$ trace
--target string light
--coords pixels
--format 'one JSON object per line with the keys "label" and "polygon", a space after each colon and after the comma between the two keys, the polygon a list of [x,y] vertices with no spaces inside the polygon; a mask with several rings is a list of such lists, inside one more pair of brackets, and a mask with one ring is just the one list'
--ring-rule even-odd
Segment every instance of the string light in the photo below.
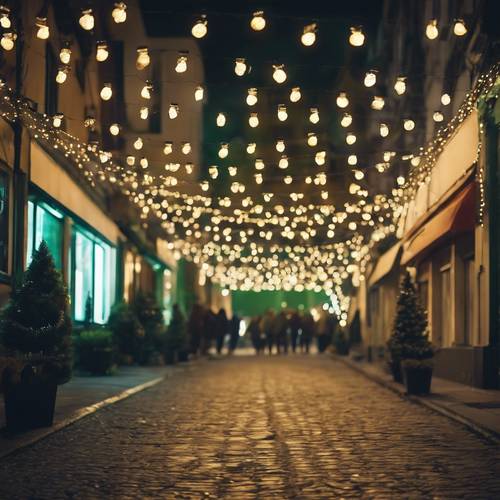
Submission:
{"label": "string light", "polygon": [[255,31],[261,31],[265,28],[266,24],[266,21],[264,17],[264,12],[262,11],[257,11],[253,13],[253,16],[250,22],[250,24],[251,28]]}
{"label": "string light", "polygon": [[142,70],[149,66],[150,62],[151,62],[149,52],[147,47],[138,47],[137,50],[136,67],[138,70]]}
{"label": "string light", "polygon": [[256,150],[256,144],[254,143],[249,143],[247,146],[246,150],[247,154],[254,154]]}
{"label": "string light", "polygon": [[226,123],[226,117],[223,112],[219,112],[216,119],[216,123],[218,127],[224,127]]}
{"label": "string light", "polygon": [[361,29],[362,28],[351,27],[351,33],[349,37],[349,42],[352,46],[359,47],[363,45],[365,40],[365,37]]}
{"label": "string light", "polygon": [[10,29],[12,25],[11,22],[9,15],[10,17],[10,10],[9,8],[4,6],[0,6],[0,26],[4,29]]}
{"label": "string light", "polygon": [[220,146],[218,153],[219,158],[223,159],[227,157],[229,153],[229,145],[226,143],[221,143]]}
{"label": "string light", "polygon": [[265,168],[265,164],[263,160],[261,158],[257,158],[255,161],[255,169],[258,170],[262,170]]}
{"label": "string light", "polygon": [[67,79],[68,69],[68,67],[64,66],[59,68],[55,78],[57,83],[60,84],[64,83]]}
{"label": "string light", "polygon": [[349,127],[352,123],[352,116],[348,113],[344,113],[342,118],[341,121],[341,126],[345,128],[345,127]]}
{"label": "string light", "polygon": [[379,96],[374,96],[371,104],[371,108],[379,111],[383,109],[385,105],[385,101],[383,97]]}
{"label": "string light", "polygon": [[246,98],[246,103],[250,106],[254,106],[258,101],[257,93],[257,89],[255,88],[249,88],[248,90],[248,94]]}
{"label": "string light", "polygon": [[454,23],[453,30],[454,34],[457,36],[463,36],[467,33],[467,29],[465,24],[463,20],[461,19],[456,19]]}
{"label": "string light", "polygon": [[401,76],[398,76],[394,85],[394,89],[398,95],[403,95],[406,91],[406,78]]}
{"label": "string light", "polygon": [[204,96],[204,88],[201,86],[197,86],[195,90],[194,96],[196,101],[198,102],[203,100]]}
{"label": "string light", "polygon": [[283,139],[278,139],[275,146],[277,152],[283,153],[285,150],[285,143]]}
{"label": "string light", "polygon": [[301,98],[301,96],[300,87],[293,87],[290,94],[290,101],[294,103],[299,101]]}
{"label": "string light", "polygon": [[304,27],[302,36],[301,37],[301,42],[303,45],[308,47],[313,45],[315,43],[316,39],[317,25],[315,22]]}
{"label": "string light", "polygon": [[318,108],[313,108],[315,107],[311,108],[310,109],[309,121],[314,124],[316,124],[320,121],[319,112]]}
{"label": "string light", "polygon": [[441,101],[442,105],[446,106],[450,104],[451,102],[451,98],[449,94],[445,93],[441,95]]}
{"label": "string light", "polygon": [[248,122],[250,126],[250,127],[254,128],[258,126],[259,124],[258,114],[254,112],[249,114],[251,115],[250,116]]}
{"label": "string light", "polygon": [[443,114],[439,111],[435,111],[433,114],[433,120],[436,122],[441,122],[445,119],[444,118]]}
{"label": "string light", "polygon": [[138,137],[137,137],[133,144],[134,149],[139,150],[141,150],[143,147],[143,142],[142,138]]}
{"label": "string light", "polygon": [[192,28],[191,32],[194,37],[198,39],[200,39],[206,36],[208,29],[208,23],[206,17],[207,16],[201,16],[201,18],[196,21]]}
{"label": "string light", "polygon": [[13,49],[14,47],[14,43],[17,38],[16,34],[12,32],[4,32],[0,40],[0,44],[4,50],[9,51]]}
{"label": "string light", "polygon": [[411,131],[413,130],[415,126],[415,122],[411,119],[405,119],[403,123],[404,125],[404,129],[407,131]]}
{"label": "string light", "polygon": [[315,147],[318,143],[317,135],[316,134],[311,132],[312,133],[308,133],[307,142],[307,144],[311,147]]}
{"label": "string light", "polygon": [[318,166],[321,166],[325,164],[326,158],[326,152],[324,151],[318,151],[315,155],[315,161]]}
{"label": "string light", "polygon": [[377,80],[376,72],[373,70],[369,70],[366,74],[364,78],[364,83],[365,87],[371,87],[375,85]]}
{"label": "string light", "polygon": [[103,87],[100,92],[100,96],[102,100],[107,101],[111,99],[113,93],[111,83],[105,83]]}
{"label": "string light", "polygon": [[281,84],[285,82],[287,78],[286,72],[285,72],[283,64],[279,65],[273,65],[274,70],[273,73],[273,79],[279,84]]}
{"label": "string light", "polygon": [[128,155],[126,159],[126,163],[130,166],[133,166],[135,163],[135,157],[131,155]]}
{"label": "string light", "polygon": [[277,110],[277,116],[279,121],[286,121],[288,117],[286,106],[283,105],[283,104],[279,104]]}
{"label": "string light", "polygon": [[52,125],[56,128],[60,128],[62,124],[64,116],[62,113],[58,113],[54,115]]}
{"label": "string light", "polygon": [[93,29],[94,28],[94,24],[95,22],[93,14],[92,9],[85,9],[87,10],[82,10],[81,15],[79,19],[79,23],[81,27],[85,30],[89,31]]}
{"label": "string light", "polygon": [[356,141],[357,139],[355,134],[351,132],[347,134],[346,139],[346,143],[349,145],[353,145]]}
{"label": "string light", "polygon": [[146,157],[142,157],[139,162],[141,167],[144,169],[148,168],[149,164],[148,159]]}
{"label": "string light", "polygon": [[145,106],[144,106],[140,108],[139,115],[142,120],[147,120],[149,116],[149,108]]}
{"label": "string light", "polygon": [[109,56],[109,54],[108,45],[104,42],[98,42],[96,48],[96,60],[99,62],[103,62],[107,60]]}
{"label": "string light", "polygon": [[141,90],[140,94],[142,98],[147,99],[151,99],[151,92],[153,88],[151,83],[148,81],[147,80]]}
{"label": "string light", "polygon": [[336,99],[336,103],[339,108],[345,108],[349,105],[349,101],[346,93],[341,91]]}
{"label": "string light", "polygon": [[288,168],[289,163],[288,158],[286,155],[282,155],[279,161],[278,165],[280,169],[284,169]]}
{"label": "string light", "polygon": [[352,154],[348,156],[348,164],[351,166],[353,166],[357,165],[358,160],[356,155],[354,154]]}
{"label": "string light", "polygon": [[235,61],[234,71],[237,76],[244,76],[247,70],[247,67],[245,58],[236,58]]}
{"label": "string light", "polygon": [[426,29],[426,37],[431,40],[432,40],[436,39],[439,35],[439,31],[437,25],[437,19],[433,19],[428,22]]}
{"label": "string light", "polygon": [[42,40],[46,40],[48,39],[50,35],[50,31],[47,22],[47,18],[45,17],[37,17],[36,20],[35,25],[38,29],[37,30],[36,37]]}
{"label": "string light", "polygon": [[60,61],[65,65],[69,65],[71,58],[71,49],[68,47],[64,47],[60,50],[59,57]]}
{"label": "string light", "polygon": [[125,22],[127,18],[127,13],[126,11],[127,7],[125,3],[123,2],[118,2],[114,4],[114,7],[112,11],[112,17],[115,23],[119,24]]}
{"label": "string light", "polygon": [[110,125],[109,130],[112,136],[118,136],[120,132],[120,127],[118,123],[114,123]]}
{"label": "string light", "polygon": [[169,141],[166,141],[164,144],[163,152],[166,156],[170,155],[173,151],[173,143]]}
{"label": "string light", "polygon": [[168,110],[168,115],[171,120],[172,118],[172,120],[177,118],[179,114],[179,107],[177,104],[173,103],[171,103]]}
{"label": "string light", "polygon": [[187,55],[186,53],[179,53],[176,64],[175,69],[176,73],[183,73],[187,71],[187,64],[188,60]]}
{"label": "string light", "polygon": [[381,123],[379,127],[379,132],[381,137],[387,137],[389,134],[390,130],[388,125],[384,123]]}

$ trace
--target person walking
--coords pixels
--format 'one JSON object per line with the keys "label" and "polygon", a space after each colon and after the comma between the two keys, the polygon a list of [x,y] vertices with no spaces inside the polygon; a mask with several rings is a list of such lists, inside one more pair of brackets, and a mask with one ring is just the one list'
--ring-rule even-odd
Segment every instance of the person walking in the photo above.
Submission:
{"label": "person walking", "polygon": [[307,312],[304,316],[303,320],[303,324],[300,344],[301,348],[301,352],[309,353],[310,345],[315,332],[315,324],[314,319],[310,312]]}
{"label": "person walking", "polygon": [[234,313],[229,323],[229,336],[230,334],[229,343],[229,353],[232,354],[235,350],[237,346],[239,338],[240,328],[240,318]]}
{"label": "person walking", "polygon": [[273,328],[275,316],[273,310],[269,309],[264,315],[261,322],[261,329],[265,337],[268,350],[269,354],[272,354],[272,352],[274,341],[274,335]]}
{"label": "person walking", "polygon": [[295,309],[291,315],[289,322],[290,334],[291,346],[293,354],[296,352],[297,344],[302,325],[301,319],[299,314]]}
{"label": "person walking", "polygon": [[274,334],[276,342],[278,354],[284,353],[287,354],[288,350],[288,342],[287,335],[288,323],[286,313],[282,310],[275,319],[274,326]]}
{"label": "person walking", "polygon": [[216,341],[216,348],[217,354],[221,355],[224,344],[225,338],[228,332],[228,321],[226,313],[224,309],[225,308],[221,308],[218,313],[216,319],[215,327]]}
{"label": "person walking", "polygon": [[196,356],[200,348],[203,331],[204,323],[204,311],[203,306],[198,303],[194,303],[192,307],[190,315],[188,320],[187,327],[188,340],[189,350],[191,354]]}
{"label": "person walking", "polygon": [[265,348],[265,338],[262,344],[261,335],[261,331],[260,326],[261,318],[257,316],[258,317],[252,317],[248,326],[246,332],[250,337],[252,345],[255,350],[257,355],[259,355],[261,351]]}

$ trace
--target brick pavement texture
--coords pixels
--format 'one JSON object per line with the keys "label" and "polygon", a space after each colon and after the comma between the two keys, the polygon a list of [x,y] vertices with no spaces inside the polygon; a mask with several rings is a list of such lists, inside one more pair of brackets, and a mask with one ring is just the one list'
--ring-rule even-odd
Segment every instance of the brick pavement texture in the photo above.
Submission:
{"label": "brick pavement texture", "polygon": [[285,357],[236,357],[205,362],[146,391],[105,409],[3,460],[0,466],[0,499],[114,498],[123,499],[154,498],[226,498],[230,499],[313,498],[472,498],[500,498],[500,449],[451,421],[403,399],[327,357],[298,355]]}

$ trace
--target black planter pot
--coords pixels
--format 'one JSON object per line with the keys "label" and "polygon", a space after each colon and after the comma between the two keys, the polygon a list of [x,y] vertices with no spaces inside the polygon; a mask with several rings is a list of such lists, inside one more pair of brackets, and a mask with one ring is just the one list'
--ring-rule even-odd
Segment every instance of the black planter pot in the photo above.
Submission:
{"label": "black planter pot", "polygon": [[401,368],[401,363],[398,361],[391,361],[388,363],[390,371],[393,377],[393,380],[398,383],[403,383],[403,374]]}
{"label": "black planter pot", "polygon": [[189,352],[186,350],[182,350],[178,351],[178,361],[181,362],[188,362],[189,360]]}
{"label": "black planter pot", "polygon": [[114,359],[114,354],[112,348],[107,348],[103,349],[96,349],[88,350],[85,354],[80,356],[81,366],[85,371],[89,371],[93,375],[105,375],[113,365]]}
{"label": "black planter pot", "polygon": [[412,367],[403,367],[403,375],[407,393],[416,395],[423,394],[429,394],[431,385],[432,375],[432,369],[427,367],[422,368]]}
{"label": "black planter pot", "polygon": [[47,427],[52,425],[53,421],[57,389],[57,384],[56,380],[51,380],[44,377],[35,376],[17,383],[6,383],[4,387],[4,396],[6,423],[7,432],[19,432],[42,427]]}

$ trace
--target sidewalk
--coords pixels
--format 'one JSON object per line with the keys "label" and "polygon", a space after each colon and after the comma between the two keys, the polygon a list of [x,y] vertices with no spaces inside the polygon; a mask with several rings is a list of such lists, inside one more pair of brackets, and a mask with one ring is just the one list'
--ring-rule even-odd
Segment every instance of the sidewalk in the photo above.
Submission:
{"label": "sidewalk", "polygon": [[404,385],[394,382],[391,375],[384,371],[383,367],[378,364],[364,361],[355,361],[348,357],[333,355],[335,359],[342,362],[371,379],[398,394],[448,417],[464,425],[485,437],[500,444],[500,391],[480,389],[434,377],[432,378],[431,394],[427,396],[410,396],[406,394]]}
{"label": "sidewalk", "polygon": [[154,367],[120,367],[116,375],[106,376],[75,376],[66,384],[59,386],[57,396],[53,427],[36,429],[28,432],[8,437],[3,431],[5,426],[5,420],[3,399],[0,395],[0,458],[5,456],[20,448],[27,446],[47,436],[104,407],[126,398],[158,383],[168,377],[175,371],[183,369],[187,365],[178,365],[174,366]]}

